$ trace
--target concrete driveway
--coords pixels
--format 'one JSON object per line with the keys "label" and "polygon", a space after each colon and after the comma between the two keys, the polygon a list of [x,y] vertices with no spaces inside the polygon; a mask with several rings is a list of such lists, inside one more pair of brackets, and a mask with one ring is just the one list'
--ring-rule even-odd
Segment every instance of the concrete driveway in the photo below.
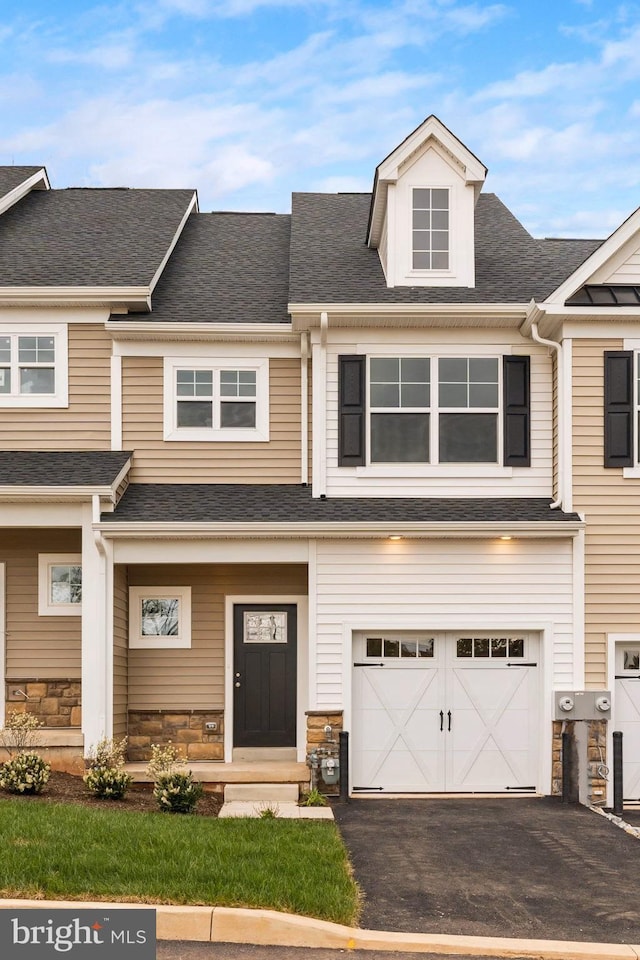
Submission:
{"label": "concrete driveway", "polygon": [[598,815],[578,805],[565,805],[552,798],[470,799],[360,799],[334,806],[334,813],[352,859],[356,876],[366,897],[360,926],[395,931],[552,939],[620,943],[640,943],[640,842]]}

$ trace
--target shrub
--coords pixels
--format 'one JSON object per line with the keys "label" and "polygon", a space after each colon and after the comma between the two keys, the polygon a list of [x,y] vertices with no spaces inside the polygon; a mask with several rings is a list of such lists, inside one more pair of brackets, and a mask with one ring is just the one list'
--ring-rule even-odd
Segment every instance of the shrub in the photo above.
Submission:
{"label": "shrub", "polygon": [[119,741],[108,738],[101,739],[95,747],[91,749],[85,761],[88,770],[83,779],[88,789],[100,799],[122,799],[133,780],[125,771],[124,767],[127,741],[126,737]]}
{"label": "shrub", "polygon": [[33,714],[27,712],[23,713],[13,712],[7,717],[4,728],[0,732],[0,744],[7,752],[11,758],[18,754],[29,751],[37,744],[37,732],[44,724]]}
{"label": "shrub", "polygon": [[177,813],[192,813],[203,792],[202,784],[193,780],[192,771],[182,772],[175,771],[160,773],[155,780],[154,795],[162,811]]}
{"label": "shrub", "polygon": [[48,781],[51,768],[39,755],[29,752],[21,752],[0,766],[0,787],[9,792],[19,794],[35,794],[40,793]]}
{"label": "shrub", "polygon": [[161,775],[177,772],[178,769],[184,767],[186,760],[180,753],[176,747],[170,741],[165,745],[151,744],[151,759],[148,764],[147,771],[153,781],[156,782]]}
{"label": "shrub", "polygon": [[127,743],[127,738],[125,737],[121,740],[116,740],[109,738],[102,738],[90,751],[88,755],[85,759],[85,764],[89,769],[100,768],[122,769],[125,762]]}
{"label": "shrub", "polygon": [[124,796],[132,781],[132,777],[124,771],[111,767],[92,767],[85,775],[83,779],[88,789],[100,799],[110,799],[115,800],[120,799]]}

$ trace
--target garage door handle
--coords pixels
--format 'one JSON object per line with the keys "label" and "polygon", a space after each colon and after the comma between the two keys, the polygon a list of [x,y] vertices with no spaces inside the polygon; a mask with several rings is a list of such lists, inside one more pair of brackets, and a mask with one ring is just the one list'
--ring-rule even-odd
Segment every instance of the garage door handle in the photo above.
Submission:
{"label": "garage door handle", "polygon": [[444,713],[441,709],[440,714],[440,731],[442,732],[444,728]]}
{"label": "garage door handle", "polygon": [[448,730],[450,733],[451,729],[451,724],[452,714],[450,710],[447,712],[448,720]]}

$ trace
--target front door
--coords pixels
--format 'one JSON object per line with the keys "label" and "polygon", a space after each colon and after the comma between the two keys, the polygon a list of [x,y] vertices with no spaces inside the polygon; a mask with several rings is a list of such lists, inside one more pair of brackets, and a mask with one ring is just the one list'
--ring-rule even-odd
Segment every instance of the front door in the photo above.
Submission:
{"label": "front door", "polygon": [[296,672],[297,650],[297,608],[295,604],[234,604],[234,747],[292,747],[296,745]]}

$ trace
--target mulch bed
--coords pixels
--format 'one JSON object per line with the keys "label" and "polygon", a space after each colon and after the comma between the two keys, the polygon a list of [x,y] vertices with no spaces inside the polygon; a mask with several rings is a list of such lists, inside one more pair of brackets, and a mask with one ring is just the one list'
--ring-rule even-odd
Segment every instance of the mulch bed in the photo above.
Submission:
{"label": "mulch bed", "polygon": [[[49,780],[42,793],[38,795],[16,795],[0,790],[0,798],[10,798],[18,796],[26,802],[43,803],[70,803],[79,804],[89,808],[160,813],[159,807],[153,796],[151,784],[133,784],[122,800],[100,800],[88,791],[81,777],[57,771],[52,771]],[[221,799],[212,792],[205,791],[195,808],[195,815],[217,817],[221,804]]]}

